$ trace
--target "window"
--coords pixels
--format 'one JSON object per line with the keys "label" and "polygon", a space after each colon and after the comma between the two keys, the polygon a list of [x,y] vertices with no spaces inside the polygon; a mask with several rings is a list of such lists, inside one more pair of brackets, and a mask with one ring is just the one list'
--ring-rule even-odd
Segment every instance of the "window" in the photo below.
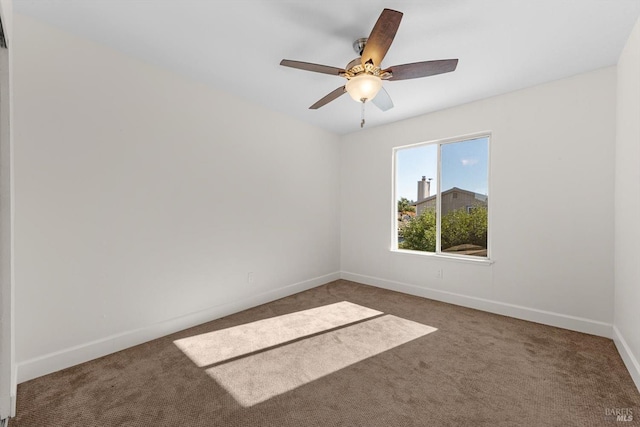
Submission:
{"label": "window", "polygon": [[395,179],[394,216],[393,249],[424,252],[457,257],[488,258],[489,224],[488,218],[489,208],[489,134],[484,133],[467,137],[430,142],[394,149]]}

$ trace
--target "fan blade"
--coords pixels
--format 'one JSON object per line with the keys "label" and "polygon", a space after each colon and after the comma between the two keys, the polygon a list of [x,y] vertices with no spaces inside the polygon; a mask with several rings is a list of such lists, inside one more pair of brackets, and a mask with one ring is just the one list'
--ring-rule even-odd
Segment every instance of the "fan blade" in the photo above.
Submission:
{"label": "fan blade", "polygon": [[283,59],[280,63],[280,65],[303,70],[333,75],[339,76],[345,72],[345,70],[340,68],[317,64],[298,61],[289,60]]}
{"label": "fan blade", "polygon": [[376,96],[373,98],[371,102],[384,112],[394,107],[393,103],[387,91],[382,87]]}
{"label": "fan blade", "polygon": [[342,86],[333,91],[321,99],[311,106],[310,105],[309,109],[317,109],[323,106],[336,99],[345,93],[346,93],[346,87]]}
{"label": "fan blade", "polygon": [[379,66],[386,54],[393,41],[401,21],[403,14],[397,11],[389,9],[384,9],[369,36],[362,54],[362,66],[368,61],[372,62],[374,66]]}
{"label": "fan blade", "polygon": [[393,75],[387,80],[404,80],[418,78],[451,72],[455,70],[458,63],[458,59],[450,59],[446,60],[442,60],[428,61],[392,66],[382,72],[389,72]]}

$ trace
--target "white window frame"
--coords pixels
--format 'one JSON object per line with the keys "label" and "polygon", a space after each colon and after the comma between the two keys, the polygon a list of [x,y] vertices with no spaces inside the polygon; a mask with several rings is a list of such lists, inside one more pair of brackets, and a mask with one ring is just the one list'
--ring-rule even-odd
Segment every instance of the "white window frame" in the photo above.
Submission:
{"label": "white window frame", "polygon": [[[465,262],[480,263],[493,263],[491,256],[492,215],[491,178],[491,144],[492,134],[489,130],[475,133],[395,147],[392,151],[392,197],[391,246],[390,250],[395,253],[439,258]],[[457,143],[480,138],[487,138],[487,206],[488,212],[487,257],[447,253],[441,252],[441,147],[448,144]],[[436,252],[417,251],[398,248],[398,231],[396,182],[397,170],[397,152],[409,148],[413,148],[426,145],[437,145],[437,178],[436,199]]]}

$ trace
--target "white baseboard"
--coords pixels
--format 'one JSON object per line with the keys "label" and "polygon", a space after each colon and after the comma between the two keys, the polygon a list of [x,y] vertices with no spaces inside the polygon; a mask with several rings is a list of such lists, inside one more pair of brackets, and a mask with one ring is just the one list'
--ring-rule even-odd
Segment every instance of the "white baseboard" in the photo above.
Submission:
{"label": "white baseboard", "polygon": [[536,309],[517,305],[464,295],[383,279],[349,272],[341,272],[340,277],[343,279],[370,285],[426,298],[493,313],[529,321],[576,331],[608,338],[612,338],[612,325],[604,322]]}
{"label": "white baseboard", "polygon": [[639,392],[640,392],[640,362],[637,357],[633,353],[618,328],[614,324],[613,329],[613,340],[620,355],[632,378]]}
{"label": "white baseboard", "polygon": [[17,382],[20,383],[79,364],[176,332],[225,316],[331,282],[340,279],[340,273],[336,272],[253,295],[249,295],[240,300],[182,316],[159,323],[128,331],[45,355],[18,363],[17,368]]}

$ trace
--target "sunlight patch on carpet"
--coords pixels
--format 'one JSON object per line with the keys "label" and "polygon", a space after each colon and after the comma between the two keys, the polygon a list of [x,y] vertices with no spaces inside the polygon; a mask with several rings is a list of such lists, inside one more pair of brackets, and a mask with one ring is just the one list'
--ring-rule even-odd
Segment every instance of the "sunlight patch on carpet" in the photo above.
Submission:
{"label": "sunlight patch on carpet", "polygon": [[225,329],[177,340],[173,343],[181,350],[199,367],[203,367],[278,345],[310,335],[359,321],[382,314],[382,312],[345,301],[253,322]]}
{"label": "sunlight patch on carpet", "polygon": [[249,407],[323,377],[361,361],[428,334],[438,329],[391,315],[386,315],[377,318],[329,332],[239,359],[207,369],[206,372],[231,394],[243,407]]}

